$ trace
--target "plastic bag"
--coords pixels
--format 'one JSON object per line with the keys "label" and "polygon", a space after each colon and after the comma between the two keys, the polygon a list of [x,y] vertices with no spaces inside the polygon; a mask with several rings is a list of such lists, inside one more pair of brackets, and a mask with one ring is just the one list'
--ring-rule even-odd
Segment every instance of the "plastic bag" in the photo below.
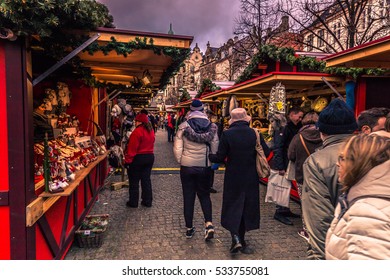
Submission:
{"label": "plastic bag", "polygon": [[291,181],[287,180],[284,175],[279,175],[279,172],[271,169],[271,173],[268,179],[266,198],[265,197],[265,202],[271,202],[281,206],[289,207],[290,192],[291,186]]}

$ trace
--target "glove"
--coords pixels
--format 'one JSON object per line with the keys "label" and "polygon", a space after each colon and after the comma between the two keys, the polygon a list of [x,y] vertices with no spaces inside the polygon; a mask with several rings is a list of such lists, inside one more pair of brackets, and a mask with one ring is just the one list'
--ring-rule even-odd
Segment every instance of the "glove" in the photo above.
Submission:
{"label": "glove", "polygon": [[214,163],[213,165],[212,163],[211,169],[214,170],[218,170],[218,169],[220,165],[219,163]]}

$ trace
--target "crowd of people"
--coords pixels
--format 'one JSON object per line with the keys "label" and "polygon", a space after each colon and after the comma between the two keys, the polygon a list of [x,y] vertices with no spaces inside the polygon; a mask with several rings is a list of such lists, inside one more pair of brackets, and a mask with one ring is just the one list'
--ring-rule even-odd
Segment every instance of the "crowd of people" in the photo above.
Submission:
{"label": "crowd of people", "polygon": [[[286,116],[277,112],[270,116],[272,143],[266,143],[260,133],[260,143],[266,157],[270,158],[271,171],[296,181],[301,202],[302,216],[291,212],[289,207],[276,205],[274,219],[286,225],[293,225],[291,218],[302,218],[302,229],[297,233],[307,241],[307,259],[390,259],[390,236],[389,232],[390,210],[390,108],[372,108],[362,112],[357,117],[344,101],[336,98],[318,114],[314,112],[305,113],[299,108],[291,108]],[[186,238],[192,238],[196,231],[193,222],[195,198],[199,198],[204,220],[204,240],[209,241],[216,235],[212,219],[212,203],[210,197],[213,185],[214,171],[222,163],[225,167],[221,219],[221,225],[231,233],[230,253],[252,254],[254,250],[245,239],[246,232],[260,228],[260,205],[259,178],[256,168],[256,131],[250,127],[251,119],[244,108],[235,108],[230,112],[229,127],[223,129],[212,112],[205,112],[203,103],[196,99],[191,102],[190,110],[179,124],[174,114],[169,114],[164,123],[168,136],[168,142],[173,142],[173,153],[180,166]],[[153,149],[155,138],[152,122],[145,114],[141,113],[136,116],[136,128],[131,135],[125,155],[125,161],[129,176],[130,185],[128,207],[138,207],[139,181],[142,189],[141,204],[148,207],[152,206],[152,189],[150,181],[150,173],[154,160]]]}

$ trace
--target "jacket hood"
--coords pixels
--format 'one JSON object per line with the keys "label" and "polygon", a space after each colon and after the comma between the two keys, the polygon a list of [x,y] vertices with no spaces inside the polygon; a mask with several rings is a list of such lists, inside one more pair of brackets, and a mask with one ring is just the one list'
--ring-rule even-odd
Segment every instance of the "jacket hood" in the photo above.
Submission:
{"label": "jacket hood", "polygon": [[321,139],[319,130],[318,129],[317,130],[315,125],[308,125],[301,128],[300,133],[304,139],[305,141],[310,142],[314,144],[318,144],[322,142],[322,139]]}
{"label": "jacket hood", "polygon": [[[198,143],[210,143],[213,139],[215,135],[217,132],[217,126],[213,123],[209,122],[208,120],[200,119],[196,119],[196,118],[187,121],[188,125],[184,130],[183,135],[189,140]],[[207,125],[205,121],[207,121],[208,121]]]}
{"label": "jacket hood", "polygon": [[187,122],[192,129],[197,133],[204,133],[208,131],[211,123],[207,117],[203,112],[197,111],[193,111],[188,115],[188,119]]}
{"label": "jacket hood", "polygon": [[326,137],[323,141],[323,145],[322,148],[326,148],[325,147],[341,143],[347,138],[352,136],[352,134],[337,134],[333,135],[330,135]]}
{"label": "jacket hood", "polygon": [[349,202],[359,197],[366,197],[364,196],[377,197],[390,198],[390,183],[389,185],[390,179],[390,160],[387,161],[373,168],[356,184],[350,188],[348,195],[348,200]]}

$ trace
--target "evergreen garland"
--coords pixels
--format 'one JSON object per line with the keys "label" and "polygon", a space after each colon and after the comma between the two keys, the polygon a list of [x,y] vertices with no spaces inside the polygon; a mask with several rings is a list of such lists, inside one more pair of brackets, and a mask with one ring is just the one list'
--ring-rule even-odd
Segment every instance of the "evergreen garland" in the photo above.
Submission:
{"label": "evergreen garland", "polygon": [[362,75],[382,75],[385,71],[384,69],[374,68],[367,69],[357,68],[335,67],[326,67],[326,62],[318,60],[314,57],[302,56],[295,56],[295,51],[291,48],[278,48],[272,45],[263,45],[259,52],[254,55],[250,63],[236,80],[236,84],[243,82],[252,78],[252,74],[257,70],[258,65],[265,62],[267,58],[277,61],[283,61],[292,66],[297,66],[301,68],[306,68],[313,71],[318,72],[332,74],[342,76],[349,76],[355,79]]}
{"label": "evergreen garland", "polygon": [[[142,38],[136,37],[134,41],[130,41],[127,43],[117,41],[115,37],[111,37],[109,42],[104,45],[100,45],[96,42],[93,43],[84,50],[92,56],[95,52],[102,51],[104,55],[108,55],[111,51],[115,51],[119,55],[126,57],[135,50],[152,50],[157,55],[165,55],[171,57],[172,62],[163,73],[160,79],[160,89],[164,89],[169,82],[169,79],[184,65],[184,61],[189,55],[191,50],[190,48],[186,49],[173,47],[166,47],[154,46],[152,37],[148,40],[146,37]],[[95,87],[105,87],[109,86],[113,88],[118,88],[125,87],[125,85],[115,85],[97,81],[90,70],[81,67],[81,60],[75,60],[74,65],[82,75],[85,82],[89,85]],[[143,85],[140,83],[136,84],[132,84],[131,87],[136,90],[142,89]]]}
{"label": "evergreen garland", "polygon": [[214,83],[209,79],[204,79],[202,82],[202,84],[195,97],[195,98],[199,98],[204,94],[202,93],[209,92],[213,92],[217,90],[222,89]]}
{"label": "evergreen garland", "polygon": [[181,103],[187,101],[191,99],[191,97],[187,90],[188,89],[183,88],[182,91],[182,93],[179,99],[179,103]]}
{"label": "evergreen garland", "polygon": [[[80,0],[33,0],[13,1],[7,0],[0,3],[0,27],[9,29],[19,36],[26,36],[37,35],[41,37],[51,37],[56,34],[61,33],[65,30],[77,29],[82,30],[92,30],[102,26],[109,27],[113,27],[113,18],[109,13],[108,9],[105,5],[93,0],[84,1]],[[66,38],[62,38],[63,45],[67,45]]]}

